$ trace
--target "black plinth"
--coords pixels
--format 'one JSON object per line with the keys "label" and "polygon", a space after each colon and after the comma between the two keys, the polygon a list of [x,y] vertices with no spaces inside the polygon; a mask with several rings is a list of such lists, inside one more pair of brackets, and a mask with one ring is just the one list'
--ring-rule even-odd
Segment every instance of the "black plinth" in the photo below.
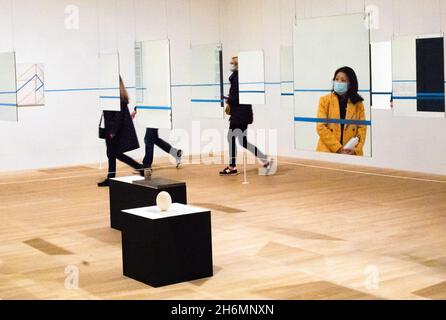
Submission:
{"label": "black plinth", "polygon": [[211,225],[211,213],[205,209],[194,208],[178,204],[173,204],[174,216],[158,217],[159,208],[155,207],[123,211],[122,239],[123,259],[123,271],[125,276],[154,287],[160,287],[214,276],[213,275],[212,240]]}
{"label": "black plinth", "polygon": [[187,204],[187,198],[186,183],[160,178],[154,178],[150,181],[140,180],[143,178],[135,176],[136,177],[129,177],[113,179],[110,182],[110,215],[111,227],[114,229],[121,230],[122,210],[144,207],[156,205],[156,198],[160,192],[165,191],[170,194],[174,203]]}

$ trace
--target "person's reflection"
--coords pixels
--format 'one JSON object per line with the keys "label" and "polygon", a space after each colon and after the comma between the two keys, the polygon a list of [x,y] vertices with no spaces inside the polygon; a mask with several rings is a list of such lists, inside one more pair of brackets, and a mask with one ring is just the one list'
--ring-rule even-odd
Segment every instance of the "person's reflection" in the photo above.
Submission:
{"label": "person's reflection", "polygon": [[317,132],[319,136],[317,151],[322,152],[335,153],[362,156],[364,155],[363,149],[366,139],[367,131],[365,111],[363,102],[364,100],[358,93],[358,79],[353,69],[349,67],[344,67],[337,70],[333,79],[333,91],[329,94],[320,98],[317,117],[320,121],[327,118],[327,122],[318,122],[317,127]]}
{"label": "person's reflection", "polygon": [[106,142],[108,162],[108,175],[106,179],[98,184],[98,187],[108,187],[110,184],[110,179],[116,178],[116,162],[119,160],[138,171],[143,176],[143,165],[124,154],[140,148],[135,128],[128,109],[129,97],[126,87],[121,77],[119,78],[120,100],[120,111],[104,111],[103,115],[105,122]]}

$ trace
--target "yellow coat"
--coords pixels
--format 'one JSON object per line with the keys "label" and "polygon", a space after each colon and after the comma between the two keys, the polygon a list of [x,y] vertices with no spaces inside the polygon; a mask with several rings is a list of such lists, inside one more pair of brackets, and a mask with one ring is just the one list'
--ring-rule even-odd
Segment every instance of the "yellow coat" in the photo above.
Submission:
{"label": "yellow coat", "polygon": [[[356,125],[348,124],[344,125],[344,135],[342,143],[341,140],[341,124],[333,123],[317,123],[317,132],[320,138],[318,144],[317,151],[321,152],[336,153],[354,137],[358,137],[360,141],[358,145],[355,149],[355,154],[358,156],[363,156],[364,154],[363,150],[367,134],[367,125]],[[331,93],[320,98],[317,119],[340,119],[340,107],[338,98],[335,93]],[[346,120],[356,120],[365,121],[366,119],[364,105],[362,101],[354,104],[349,100],[347,105]]]}

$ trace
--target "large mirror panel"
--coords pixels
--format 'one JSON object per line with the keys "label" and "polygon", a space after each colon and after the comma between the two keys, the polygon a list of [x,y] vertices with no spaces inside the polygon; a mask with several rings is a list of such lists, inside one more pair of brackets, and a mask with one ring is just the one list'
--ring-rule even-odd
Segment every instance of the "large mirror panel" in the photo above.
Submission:
{"label": "large mirror panel", "polygon": [[[369,31],[366,26],[364,13],[349,15],[298,20],[294,29],[294,90],[295,112],[295,144],[297,149],[330,153],[339,153],[360,156],[371,156],[371,131],[370,84],[370,50]],[[350,67],[337,74],[336,85],[334,79],[335,72],[342,67]],[[353,42],[355,50],[346,50]]]}

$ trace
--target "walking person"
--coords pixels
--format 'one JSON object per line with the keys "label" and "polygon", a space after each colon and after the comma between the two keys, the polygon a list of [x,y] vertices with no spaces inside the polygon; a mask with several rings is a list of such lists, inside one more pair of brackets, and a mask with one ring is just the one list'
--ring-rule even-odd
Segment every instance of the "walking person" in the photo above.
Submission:
{"label": "walking person", "polygon": [[129,100],[129,96],[121,77],[120,78],[120,93],[121,111],[104,111],[103,115],[105,130],[105,138],[107,150],[108,164],[108,175],[106,179],[98,184],[99,187],[109,187],[109,180],[116,177],[116,161],[119,160],[124,163],[137,170],[143,175],[143,165],[139,163],[125,154],[125,153],[140,148],[135,128],[128,108]]}
{"label": "walking person", "polygon": [[239,89],[238,66],[238,57],[233,57],[231,61],[231,68],[232,74],[229,79],[231,85],[229,95],[227,102],[226,112],[230,117],[230,126],[228,134],[230,165],[220,172],[220,176],[233,176],[239,174],[236,163],[237,159],[237,151],[236,138],[241,145],[255,155],[260,161],[265,169],[267,174],[272,169],[273,161],[270,157],[268,157],[255,146],[248,142],[247,135],[248,126],[253,123],[253,114],[252,105],[244,105],[239,103]]}

